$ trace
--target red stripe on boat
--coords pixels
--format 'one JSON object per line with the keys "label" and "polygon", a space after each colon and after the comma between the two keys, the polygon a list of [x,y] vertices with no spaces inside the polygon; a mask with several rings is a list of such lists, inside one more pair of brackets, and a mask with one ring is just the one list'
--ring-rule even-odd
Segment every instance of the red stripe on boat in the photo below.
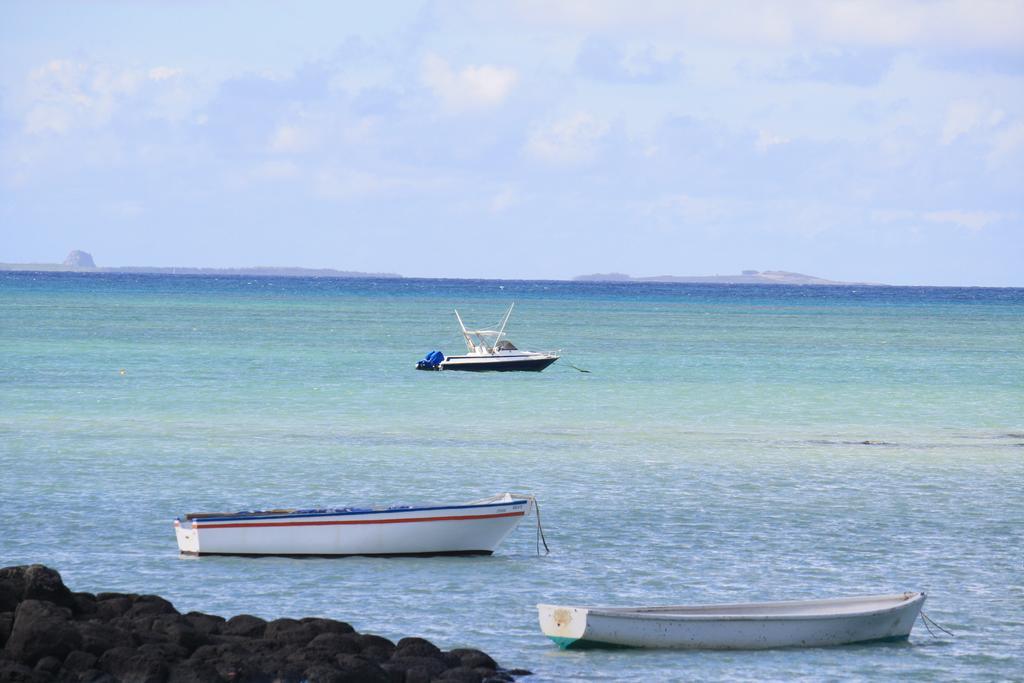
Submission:
{"label": "red stripe on boat", "polygon": [[525,511],[471,516],[455,516],[360,520],[303,521],[299,522],[268,522],[236,523],[218,523],[210,524],[204,523],[194,524],[194,528],[201,529],[228,528],[285,527],[308,526],[353,525],[427,522],[442,521],[476,520],[517,516],[525,516]]}

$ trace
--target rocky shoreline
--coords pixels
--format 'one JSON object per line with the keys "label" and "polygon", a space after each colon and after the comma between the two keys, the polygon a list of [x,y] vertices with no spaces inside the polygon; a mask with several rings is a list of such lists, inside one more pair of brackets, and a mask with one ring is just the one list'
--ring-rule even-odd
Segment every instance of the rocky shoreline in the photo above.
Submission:
{"label": "rocky shoreline", "polygon": [[407,637],[395,643],[381,636],[357,633],[348,623],[325,618],[279,619],[268,621],[247,614],[228,618],[197,612],[179,613],[170,602],[156,595],[72,592],[64,584],[58,572],[41,564],[0,568],[0,681],[62,681],[146,683],[288,682],[331,683],[428,683],[435,681],[474,683],[508,682],[531,672],[520,669],[504,670],[486,653],[471,648],[444,651],[423,638]]}

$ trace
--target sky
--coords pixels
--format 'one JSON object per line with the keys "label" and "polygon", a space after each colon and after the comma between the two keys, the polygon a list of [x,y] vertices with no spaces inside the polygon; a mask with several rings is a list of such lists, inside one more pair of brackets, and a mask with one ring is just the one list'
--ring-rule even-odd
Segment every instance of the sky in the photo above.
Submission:
{"label": "sky", "polygon": [[99,266],[295,266],[398,273],[406,276],[561,279],[599,271],[638,276],[735,274],[742,270],[788,270],[838,280],[917,285],[1024,286],[1024,0],[828,1],[526,0],[519,2],[225,2],[117,1],[0,3],[0,263],[60,263],[72,248],[89,251]]}

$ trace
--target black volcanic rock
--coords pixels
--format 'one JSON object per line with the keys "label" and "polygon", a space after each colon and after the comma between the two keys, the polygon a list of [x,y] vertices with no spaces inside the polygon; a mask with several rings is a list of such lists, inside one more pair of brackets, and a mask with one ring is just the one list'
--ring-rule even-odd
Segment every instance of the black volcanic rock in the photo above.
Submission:
{"label": "black volcanic rock", "polygon": [[14,615],[14,611],[9,612],[0,612],[0,651],[5,646],[13,627]]}
{"label": "black volcanic rock", "polygon": [[424,657],[439,658],[441,654],[441,650],[433,644],[424,639],[415,637],[408,637],[400,640],[397,645],[396,649],[395,656],[410,657]]}
{"label": "black volcanic rock", "polygon": [[42,565],[38,564],[20,567],[11,567],[0,569],[0,612],[13,611],[18,603],[27,599],[35,599],[47,601],[63,607],[74,608],[76,605],[74,595],[63,583],[59,573]]}
{"label": "black volcanic rock", "polygon": [[90,621],[76,623],[76,627],[81,639],[78,649],[92,655],[97,658],[108,650],[121,645],[129,645],[135,643],[131,632],[102,621]]}
{"label": "black volcanic rock", "polygon": [[331,619],[315,617],[308,617],[300,620],[302,623],[311,625],[317,634],[331,633],[346,634],[354,634],[354,629],[350,624],[343,622]]}
{"label": "black volcanic rock", "polygon": [[72,250],[68,255],[63,264],[65,266],[77,268],[96,268],[92,255],[87,252],[79,250]]}
{"label": "black volcanic rock", "polygon": [[181,615],[168,600],[155,595],[71,593],[56,571],[40,565],[0,568],[0,683],[11,681],[202,683],[237,681],[296,683],[302,681],[331,683],[445,681],[461,682],[512,681],[515,675],[530,675],[524,670],[502,670],[487,653],[472,649],[444,651],[423,638],[402,638],[397,644],[377,635],[356,633],[346,622],[316,617],[267,621],[251,615],[239,615],[228,619],[196,612]]}
{"label": "black volcanic rock", "polygon": [[465,649],[455,649],[450,652],[458,657],[462,665],[469,668],[481,668],[498,669],[497,663],[488,655],[480,650],[464,648]]}
{"label": "black volcanic rock", "polygon": [[13,627],[4,647],[4,655],[18,663],[32,666],[44,657],[53,656],[62,660],[72,651],[80,648],[82,639],[71,619],[71,610],[43,600],[26,599],[22,601],[15,611]]}
{"label": "black volcanic rock", "polygon": [[219,634],[226,621],[223,617],[196,612],[190,612],[185,615],[185,619],[199,632],[207,636]]}
{"label": "black volcanic rock", "polygon": [[161,681],[166,678],[168,667],[167,663],[159,654],[144,652],[128,647],[116,647],[105,652],[99,660],[98,664],[101,670],[111,675],[119,681]]}
{"label": "black volcanic rock", "polygon": [[262,638],[267,626],[267,622],[260,618],[251,615],[244,614],[237,615],[227,620],[225,624],[221,626],[220,632],[224,635],[230,635],[254,638]]}

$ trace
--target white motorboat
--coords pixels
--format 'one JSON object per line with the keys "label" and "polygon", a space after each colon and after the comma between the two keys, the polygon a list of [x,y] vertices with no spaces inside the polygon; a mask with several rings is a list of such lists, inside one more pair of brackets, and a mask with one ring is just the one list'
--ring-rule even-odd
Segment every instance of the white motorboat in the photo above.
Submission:
{"label": "white motorboat", "polygon": [[925,593],[908,592],[897,594],[811,600],[758,603],[627,608],[538,605],[541,630],[562,648],[609,647],[708,649],[758,649],[796,647],[814,647],[908,638],[925,600]]}
{"label": "white motorboat", "polygon": [[503,493],[488,498],[455,505],[401,506],[365,508],[301,509],[251,511],[228,513],[192,513],[176,519],[174,525],[180,552],[189,555],[295,556],[400,555],[490,555],[536,504],[530,495]]}
{"label": "white motorboat", "polygon": [[432,351],[422,360],[417,363],[417,369],[430,370],[497,371],[541,371],[559,359],[558,354],[520,350],[505,337],[505,330],[514,305],[512,304],[502,320],[498,329],[468,330],[457,310],[455,311],[468,351],[463,355],[445,356],[441,351]]}

